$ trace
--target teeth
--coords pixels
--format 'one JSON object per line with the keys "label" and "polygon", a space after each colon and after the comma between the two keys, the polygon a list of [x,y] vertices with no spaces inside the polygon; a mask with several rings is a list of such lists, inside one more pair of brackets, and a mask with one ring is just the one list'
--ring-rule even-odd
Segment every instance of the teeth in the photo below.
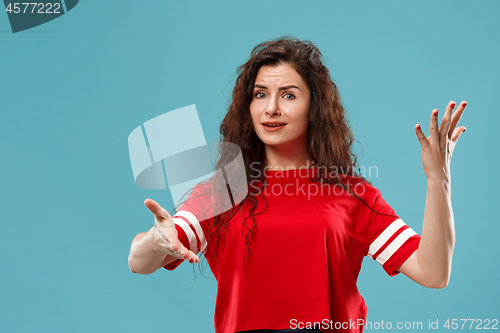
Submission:
{"label": "teeth", "polygon": [[272,127],[284,126],[286,124],[264,124],[265,126]]}

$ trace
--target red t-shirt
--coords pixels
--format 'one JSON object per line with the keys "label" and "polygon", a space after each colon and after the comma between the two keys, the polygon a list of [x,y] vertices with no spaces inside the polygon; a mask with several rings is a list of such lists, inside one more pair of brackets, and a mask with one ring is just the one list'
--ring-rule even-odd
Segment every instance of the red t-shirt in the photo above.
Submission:
{"label": "red t-shirt", "polygon": [[[310,180],[316,169],[306,169],[265,171],[265,186],[256,197],[258,203],[255,213],[256,225],[245,263],[246,276],[243,267],[245,237],[254,223],[248,212],[252,205],[247,200],[229,223],[224,246],[218,253],[218,262],[205,255],[218,284],[215,312],[215,329],[217,333],[230,333],[247,330],[268,329],[305,328],[315,324],[324,332],[332,332],[339,329],[348,332],[362,332],[367,310],[364,300],[357,289],[356,282],[363,258],[368,256],[378,261],[389,276],[397,275],[399,266],[418,248],[420,236],[401,220],[384,200],[378,190],[369,184],[355,177],[345,176],[355,192],[367,205],[337,185],[322,184]],[[211,249],[212,243],[207,246],[206,237],[210,221],[203,210],[211,205],[209,197],[199,196],[201,187],[195,187],[189,199],[182,206],[174,217],[180,241],[188,248],[196,253]],[[177,260],[163,267],[169,270],[175,269],[182,261]],[[380,214],[373,212],[368,205]]]}

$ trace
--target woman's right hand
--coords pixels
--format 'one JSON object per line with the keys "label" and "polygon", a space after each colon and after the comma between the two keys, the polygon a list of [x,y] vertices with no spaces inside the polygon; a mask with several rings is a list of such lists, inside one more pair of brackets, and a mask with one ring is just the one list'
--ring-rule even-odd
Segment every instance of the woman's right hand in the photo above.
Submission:
{"label": "woman's right hand", "polygon": [[156,245],[160,247],[166,254],[179,259],[186,259],[191,263],[195,263],[199,262],[199,257],[194,253],[185,247],[178,239],[178,233],[175,227],[175,224],[170,214],[155,201],[151,199],[146,199],[144,203],[149,210],[155,215],[155,223],[153,239]]}

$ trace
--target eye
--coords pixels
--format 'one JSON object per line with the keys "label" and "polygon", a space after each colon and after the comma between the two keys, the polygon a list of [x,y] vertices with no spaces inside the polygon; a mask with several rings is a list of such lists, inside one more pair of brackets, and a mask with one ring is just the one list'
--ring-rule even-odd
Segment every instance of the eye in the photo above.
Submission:
{"label": "eye", "polygon": [[[291,100],[295,99],[295,96],[293,94],[289,93],[288,93],[286,94],[285,95],[285,99],[287,99]],[[286,96],[292,96],[290,98],[286,98]]]}
{"label": "eye", "polygon": [[261,95],[265,96],[265,94],[261,92],[257,92],[256,94],[255,92],[255,97],[259,98],[263,98],[264,97],[259,97],[259,95]]}

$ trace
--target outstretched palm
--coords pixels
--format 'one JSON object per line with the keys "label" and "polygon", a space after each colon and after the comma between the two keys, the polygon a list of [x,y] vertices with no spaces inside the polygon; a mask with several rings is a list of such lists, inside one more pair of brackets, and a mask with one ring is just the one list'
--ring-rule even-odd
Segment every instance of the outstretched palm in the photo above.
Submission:
{"label": "outstretched palm", "polygon": [[146,199],[144,203],[149,210],[155,215],[155,230],[153,236],[154,243],[161,247],[157,250],[164,252],[168,255],[170,255],[179,259],[185,259],[192,263],[199,262],[199,257],[183,245],[178,238],[178,233],[175,228],[175,224],[170,214],[155,201],[151,199]]}
{"label": "outstretched palm", "polygon": [[452,154],[455,146],[460,136],[465,130],[464,126],[457,127],[466,106],[468,102],[462,101],[454,113],[455,103],[453,101],[448,104],[440,125],[438,127],[438,109],[432,111],[430,123],[430,136],[426,137],[418,123],[415,127],[416,134],[421,144],[423,168],[428,180],[439,180],[448,182],[451,180],[450,171],[450,166]]}

